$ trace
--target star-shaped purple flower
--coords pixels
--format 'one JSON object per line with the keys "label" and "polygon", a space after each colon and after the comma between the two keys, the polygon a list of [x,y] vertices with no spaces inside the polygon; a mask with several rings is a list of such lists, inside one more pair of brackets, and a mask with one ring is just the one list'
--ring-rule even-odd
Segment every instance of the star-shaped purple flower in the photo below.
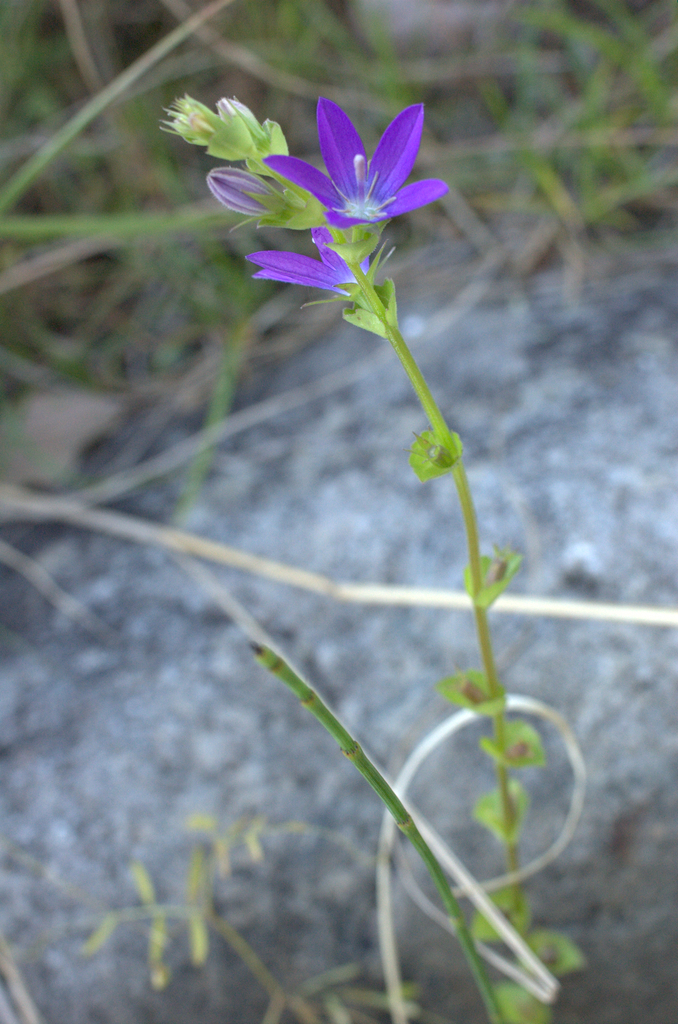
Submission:
{"label": "star-shaped purple flower", "polygon": [[369,164],[362,141],[351,121],[338,105],[327,99],[319,98],[317,110],[319,144],[329,177],[303,160],[288,156],[270,156],[264,162],[279,174],[310,192],[327,208],[327,222],[340,228],[384,220],[435,201],[449,191],[446,183],[438,179],[428,179],[400,188],[412,170],[420,145],[424,114],[422,104],[410,106],[400,113],[386,129]]}
{"label": "star-shaped purple flower", "polygon": [[[322,262],[301,254],[278,251],[264,251],[253,253],[245,258],[262,268],[253,277],[328,289],[344,295],[350,294],[339,285],[355,282],[354,276],[344,260],[335,252],[326,246],[333,241],[328,228],[320,227],[311,230],[313,241],[318,248]],[[367,272],[369,261],[369,257],[361,263],[362,272]]]}

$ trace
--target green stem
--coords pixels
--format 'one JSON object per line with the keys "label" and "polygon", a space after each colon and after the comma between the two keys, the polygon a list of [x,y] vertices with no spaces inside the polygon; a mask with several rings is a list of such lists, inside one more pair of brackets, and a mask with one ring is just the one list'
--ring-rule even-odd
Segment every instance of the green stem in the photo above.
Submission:
{"label": "green stem", "polygon": [[257,646],[253,648],[258,662],[287,685],[305,707],[334,738],[347,758],[353,763],[385,805],[400,829],[407,836],[424,863],[440,895],[448,915],[457,935],[485,1005],[491,1024],[504,1024],[494,991],[469,931],[459,905],[439,864],[401,801],[358,744],[313,690],[270,648]]}
{"label": "green stem", "polygon": [[357,263],[347,263],[372,311],[378,318],[384,327],[386,334],[407,375],[428,418],[437,442],[447,448],[454,449],[454,444],[448,427],[431,393],[427,383],[398,328],[390,322],[385,308],[373,286]]}
{"label": "green stem", "polygon": [[[476,599],[483,585],[477,518],[468,480],[461,458],[451,470],[458,495],[465,527],[469,557],[475,625],[484,672],[488,682],[490,699],[498,698],[502,693],[495,661],[486,607],[477,606]],[[515,822],[515,811],[510,794],[508,772],[504,764],[497,762],[495,768],[502,809],[503,822],[507,833],[511,831]],[[494,736],[498,747],[502,752],[506,750],[505,717],[503,709],[493,716]],[[506,843],[507,866],[510,873],[516,871],[519,865],[516,843]],[[516,909],[521,894],[520,883],[514,883],[513,888]]]}
{"label": "green stem", "polygon": [[[491,697],[498,697],[501,692],[493,651],[486,609],[478,606],[476,599],[483,586],[478,528],[474,505],[463,462],[460,458],[455,464],[452,471],[462,511],[466,534],[472,585],[475,623],[483,667],[488,681]],[[348,263],[372,312],[378,317],[413,386],[432,427],[437,441],[444,446],[454,449],[450,431],[416,362],[397,327],[390,322],[385,308],[375,289],[357,263]],[[495,770],[501,802],[503,820],[507,833],[512,829],[515,819],[515,812],[510,794],[508,773],[505,765],[497,762]],[[494,737],[499,749],[506,751],[504,710],[493,716]],[[518,856],[516,844],[506,843],[507,868],[512,872],[518,869]],[[520,886],[516,883],[513,888],[516,907],[521,893]]]}

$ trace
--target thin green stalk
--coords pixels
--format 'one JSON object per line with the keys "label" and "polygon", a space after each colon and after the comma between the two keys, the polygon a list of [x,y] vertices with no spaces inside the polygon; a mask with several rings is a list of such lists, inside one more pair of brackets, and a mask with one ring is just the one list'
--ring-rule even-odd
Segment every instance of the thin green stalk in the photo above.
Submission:
{"label": "thin green stalk", "polygon": [[288,686],[304,706],[321,724],[337,742],[345,756],[353,763],[385,805],[400,829],[407,836],[424,863],[440,895],[448,915],[454,927],[486,1008],[491,1024],[505,1024],[493,989],[469,931],[459,905],[450,888],[447,878],[405,807],[391,787],[368,758],[360,746],[322,701],[315,691],[306,683],[277,655],[269,647],[255,646],[254,651],[258,662]]}
{"label": "thin green stalk", "polygon": [[126,69],[80,109],[74,116],[25,163],[0,192],[0,214],[12,206],[51,162],[74,138],[147,71],[156,64],[206,21],[234,0],[215,0],[177,27]]}
{"label": "thin green stalk", "polygon": [[384,327],[386,334],[396,353],[421,403],[438,442],[444,446],[453,449],[454,445],[449,429],[431,393],[427,383],[398,328],[389,322],[386,310],[373,286],[357,263],[347,263],[372,310]]}
{"label": "thin green stalk", "polygon": [[[487,613],[487,609],[478,605],[476,598],[483,586],[477,518],[468,480],[461,458],[451,469],[458,495],[465,527],[469,559],[476,630],[483,668],[488,682],[490,699],[500,697],[501,688],[496,667]],[[497,762],[495,769],[501,801],[503,822],[507,833],[511,831],[515,822],[515,812],[509,789],[508,772],[504,764]],[[494,735],[499,749],[503,752],[506,748],[504,711],[500,710],[493,718]],[[517,847],[515,843],[506,843],[507,865],[509,872],[515,872],[519,866]],[[516,907],[521,894],[520,883],[514,883],[513,890]]]}
{"label": "thin green stalk", "polygon": [[[473,594],[475,624],[482,661],[492,697],[498,697],[501,692],[494,656],[486,609],[478,606],[475,599],[483,587],[479,539],[476,514],[471,493],[462,459],[455,463],[452,471],[461,507],[465,527]],[[379,319],[418,396],[436,437],[441,444],[453,446],[449,429],[416,362],[397,327],[389,323],[386,310],[374,288],[358,264],[348,263],[372,311]],[[509,788],[508,772],[504,764],[496,763],[496,775],[501,801],[504,826],[509,833],[516,819]],[[493,718],[494,735],[500,751],[506,750],[504,711],[499,711]],[[516,844],[506,843],[507,866],[510,872],[518,870],[518,856]],[[516,904],[520,895],[520,888],[517,882],[514,888]]]}

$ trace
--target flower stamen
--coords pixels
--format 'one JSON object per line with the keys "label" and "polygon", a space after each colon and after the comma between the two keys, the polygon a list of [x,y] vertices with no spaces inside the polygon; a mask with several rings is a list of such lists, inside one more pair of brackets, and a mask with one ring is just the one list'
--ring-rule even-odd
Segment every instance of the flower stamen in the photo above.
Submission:
{"label": "flower stamen", "polygon": [[356,154],[353,159],[353,163],[357,186],[357,195],[360,201],[364,201],[365,197],[366,167],[366,158],[361,154]]}

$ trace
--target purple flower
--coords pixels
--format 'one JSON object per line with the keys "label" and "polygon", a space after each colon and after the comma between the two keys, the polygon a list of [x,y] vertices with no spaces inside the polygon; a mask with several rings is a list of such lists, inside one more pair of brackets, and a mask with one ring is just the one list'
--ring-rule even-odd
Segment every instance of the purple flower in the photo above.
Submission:
{"label": "purple flower", "polygon": [[306,162],[294,157],[280,155],[268,157],[264,162],[279,174],[310,192],[327,208],[327,222],[339,228],[383,220],[407,212],[436,200],[448,192],[448,187],[442,180],[428,179],[401,188],[412,169],[419,149],[423,125],[423,104],[413,105],[401,112],[386,129],[369,164],[362,141],[348,116],[332,101],[320,97],[317,109],[319,144],[329,177]]}
{"label": "purple flower", "polygon": [[[264,251],[253,253],[245,258],[262,268],[252,277],[322,288],[346,295],[350,294],[341,285],[355,282],[355,278],[344,260],[336,253],[327,247],[327,243],[332,242],[332,237],[327,227],[312,228],[312,238],[318,249],[322,262],[300,254],[277,251]],[[367,273],[369,258],[360,265],[363,271]]]}

